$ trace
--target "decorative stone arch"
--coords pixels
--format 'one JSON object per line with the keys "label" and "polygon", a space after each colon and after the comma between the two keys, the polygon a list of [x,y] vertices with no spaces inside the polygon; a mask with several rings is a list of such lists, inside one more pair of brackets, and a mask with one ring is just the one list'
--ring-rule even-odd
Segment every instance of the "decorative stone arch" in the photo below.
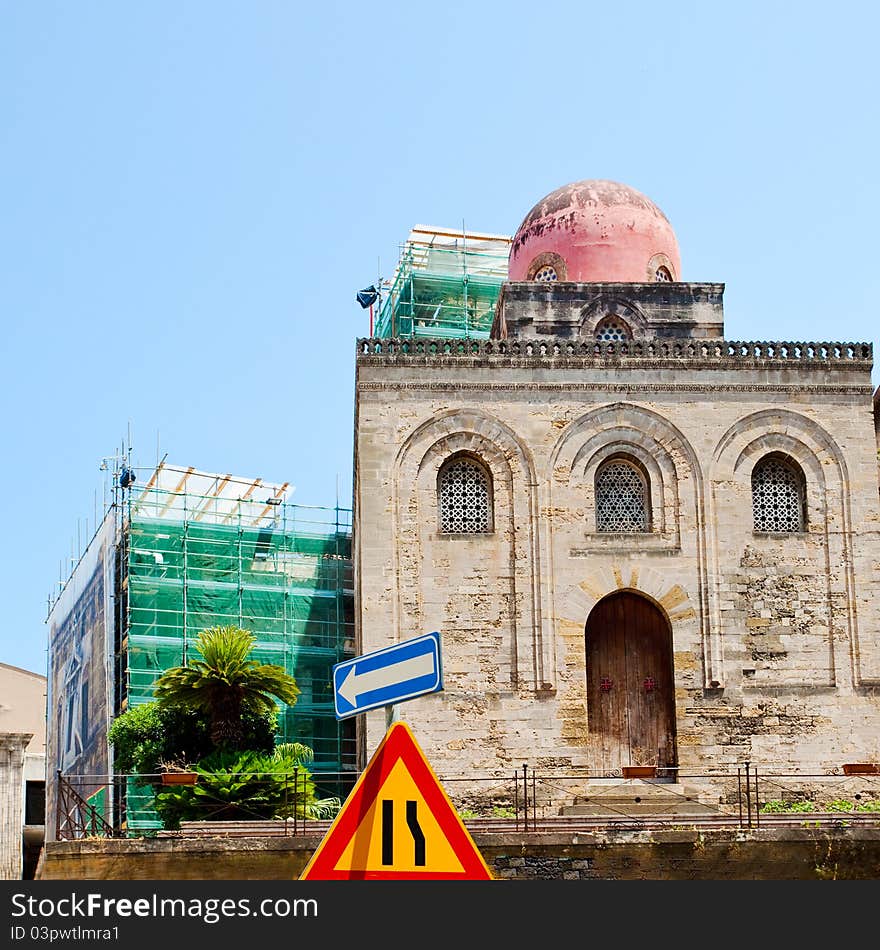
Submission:
{"label": "decorative stone arch", "polygon": [[[693,448],[683,433],[666,418],[655,411],[629,403],[613,403],[593,410],[576,419],[564,429],[550,453],[549,507],[551,512],[564,511],[567,523],[550,522],[550,573],[553,574],[554,533],[569,531],[573,514],[588,516],[593,492],[592,477],[598,464],[615,453],[628,453],[641,462],[651,479],[651,499],[656,522],[645,546],[640,535],[633,535],[632,557],[637,557],[641,550],[666,550],[670,553],[678,553],[685,537],[692,544],[697,576],[696,588],[690,596],[694,627],[693,635],[700,646],[704,686],[719,678],[718,662],[709,639],[704,485],[701,466]],[[584,553],[593,560],[603,549],[588,546]],[[668,586],[668,575],[658,575],[657,588]],[[582,508],[574,502],[573,491],[583,492]],[[651,591],[639,586],[641,592],[651,596]],[[554,617],[559,615],[555,603],[552,607]],[[590,539],[586,530],[584,539],[589,546]]]}
{"label": "decorative stone arch", "polygon": [[837,470],[841,485],[849,482],[844,455],[832,435],[814,420],[792,410],[779,407],[757,411],[741,418],[731,425],[718,441],[712,455],[712,478],[727,478],[748,458],[754,458],[748,469],[750,473],[756,457],[774,451],[781,451],[792,456],[802,465],[818,473],[828,466]]}
{"label": "decorative stone arch", "polygon": [[582,627],[592,610],[598,602],[614,592],[629,591],[637,593],[651,601],[664,613],[672,628],[675,645],[686,645],[697,627],[699,604],[679,583],[670,584],[667,574],[657,569],[628,562],[620,562],[598,566],[584,573],[583,580],[565,590],[559,600],[559,618],[565,622],[577,623]]}
{"label": "decorative stone arch", "polygon": [[752,473],[756,463],[772,453],[787,457],[799,466],[807,481],[806,521],[818,528],[833,514],[828,507],[829,490],[840,494],[841,506],[836,518],[844,532],[850,534],[852,527],[848,501],[850,482],[844,455],[834,439],[822,426],[805,416],[787,409],[778,408],[758,411],[742,418],[732,425],[717,443],[712,457],[711,476],[713,511],[719,486],[732,483],[750,486]]}
{"label": "decorative stone arch", "polygon": [[[493,495],[499,492],[509,495],[513,488],[514,476],[509,459],[496,443],[474,433],[456,432],[440,438],[428,448],[417,467],[413,484],[431,481],[435,487],[433,516],[430,522],[440,532],[440,514],[437,507],[438,497],[438,478],[442,469],[451,462],[461,459],[468,459],[486,469]],[[490,519],[494,532],[494,499],[491,499],[493,510]]]}
{"label": "decorative stone arch", "polygon": [[511,685],[547,689],[546,677],[553,664],[546,661],[547,638],[543,637],[540,600],[540,556],[537,531],[538,513],[535,468],[530,452],[516,433],[495,417],[476,408],[441,411],[419,425],[400,446],[392,467],[392,506],[396,535],[393,551],[393,571],[396,590],[394,613],[395,636],[401,639],[423,632],[424,611],[402,580],[421,567],[423,540],[439,538],[436,495],[437,477],[442,466],[451,456],[467,455],[479,460],[490,474],[494,488],[494,539],[509,546],[511,568],[510,603],[517,605],[511,617],[507,666]]}
{"label": "decorative stone arch", "polygon": [[587,617],[584,632],[584,649],[586,662],[587,728],[591,760],[606,774],[615,774],[619,768],[628,764],[652,765],[658,768],[658,776],[675,778],[678,761],[677,745],[675,669],[672,629],[665,611],[653,600],[632,589],[613,592],[598,602]]}
{"label": "decorative stone arch", "polygon": [[[827,516],[827,492],[828,486],[826,470],[830,467],[822,462],[819,445],[812,445],[785,432],[764,432],[743,446],[733,465],[733,479],[751,483],[755,465],[769,456],[778,456],[790,461],[800,471],[809,489],[804,496],[804,511],[805,529],[811,524],[823,524]],[[832,477],[832,482],[840,484],[839,479]]]}
{"label": "decorative stone arch", "polygon": [[569,487],[581,493],[584,500],[586,529],[588,533],[596,532],[595,497],[595,477],[599,468],[614,457],[631,458],[641,466],[647,478],[651,518],[649,533],[657,535],[673,534],[677,546],[679,540],[678,495],[678,479],[674,460],[664,445],[634,427],[617,426],[597,432],[585,440],[576,451],[569,467]]}
{"label": "decorative stone arch", "polygon": [[[830,433],[815,421],[796,411],[778,407],[754,412],[736,421],[720,438],[713,452],[709,480],[709,501],[712,514],[710,546],[714,575],[720,584],[720,554],[716,528],[722,495],[735,490],[741,497],[751,499],[752,475],[756,463],[772,455],[783,456],[799,467],[805,479],[805,532],[823,538],[828,582],[827,596],[829,625],[832,621],[832,602],[836,600],[844,606],[854,681],[859,682],[857,613],[852,558],[852,520],[850,508],[850,479],[843,451]],[[715,588],[712,607],[712,626],[720,637],[721,622],[720,611],[721,591]],[[831,640],[829,636],[830,674],[826,685],[834,685],[836,681]],[[835,597],[832,573],[840,570],[841,596]]]}
{"label": "decorative stone arch", "polygon": [[643,339],[648,336],[647,331],[648,322],[644,313],[636,303],[612,294],[600,294],[581,310],[577,333],[578,340],[594,340],[597,326],[608,317],[615,317],[624,322],[629,329],[633,339]]}
{"label": "decorative stone arch", "polygon": [[659,280],[658,275],[658,271],[664,270],[668,275],[668,279],[673,282],[678,280],[674,265],[669,257],[664,253],[660,252],[653,255],[648,262],[646,270],[646,280],[650,282],[655,282]]}
{"label": "decorative stone arch", "polygon": [[[566,676],[572,681],[586,683],[587,678],[585,633],[587,623],[595,607],[610,595],[625,592],[637,594],[652,603],[663,614],[671,629],[674,672],[676,689],[697,690],[703,686],[703,677],[691,647],[700,640],[700,618],[701,608],[698,595],[694,596],[678,583],[670,583],[668,573],[645,565],[624,560],[597,565],[585,571],[580,582],[562,591],[558,599],[557,619],[568,649],[565,661]],[[584,690],[582,707],[579,712],[589,728],[587,695]]]}
{"label": "decorative stone arch", "polygon": [[695,489],[695,504],[702,501],[702,476],[695,452],[681,432],[666,418],[651,410],[625,403],[615,403],[592,411],[574,421],[564,430],[550,454],[552,478],[550,491],[565,486],[582,493],[587,530],[592,531],[595,524],[594,478],[597,467],[615,454],[630,455],[641,464],[649,478],[653,520],[651,533],[665,538],[676,549],[681,542],[682,487],[690,483]]}
{"label": "decorative stone arch", "polygon": [[550,266],[556,273],[556,282],[567,281],[567,265],[564,259],[557,253],[551,251],[547,251],[536,256],[531,262],[528,267],[525,279],[530,281],[535,280],[536,275],[543,269]]}

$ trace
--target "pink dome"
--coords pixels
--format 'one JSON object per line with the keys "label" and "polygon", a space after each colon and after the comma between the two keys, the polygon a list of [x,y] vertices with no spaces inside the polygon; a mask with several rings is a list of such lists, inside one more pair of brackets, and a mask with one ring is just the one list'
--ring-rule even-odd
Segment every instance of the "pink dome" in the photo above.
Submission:
{"label": "pink dome", "polygon": [[662,211],[644,195],[626,185],[606,180],[584,180],[559,188],[538,202],[525,218],[514,236],[509,257],[508,275],[511,281],[540,280],[561,280],[577,282],[651,282],[657,280],[681,280],[678,244],[673,229]]}

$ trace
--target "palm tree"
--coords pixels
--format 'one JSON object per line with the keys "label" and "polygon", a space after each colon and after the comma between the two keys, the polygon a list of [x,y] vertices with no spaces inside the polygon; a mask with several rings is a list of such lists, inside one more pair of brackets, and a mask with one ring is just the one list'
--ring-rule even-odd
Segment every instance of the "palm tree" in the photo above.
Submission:
{"label": "palm tree", "polygon": [[276,709],[275,699],[292,706],[301,692],[294,678],[278,665],[261,663],[249,657],[257,640],[250,631],[236,626],[215,626],[200,632],[196,646],[204,659],[192,661],[186,666],[169,668],[157,679],[155,695],[160,704],[194,709],[209,716],[211,740],[217,748],[239,748],[242,740],[242,717],[245,712],[268,714]]}

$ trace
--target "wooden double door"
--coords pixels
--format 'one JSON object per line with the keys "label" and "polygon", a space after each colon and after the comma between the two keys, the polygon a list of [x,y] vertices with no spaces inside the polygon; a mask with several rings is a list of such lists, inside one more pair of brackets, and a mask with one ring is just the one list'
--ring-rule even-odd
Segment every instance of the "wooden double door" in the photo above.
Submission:
{"label": "wooden double door", "polygon": [[623,591],[605,597],[592,610],[586,624],[586,648],[588,723],[600,760],[595,767],[610,773],[628,765],[649,764],[659,766],[658,776],[673,777],[675,772],[663,772],[677,765],[673,661],[671,628],[663,612],[648,599],[632,592]]}

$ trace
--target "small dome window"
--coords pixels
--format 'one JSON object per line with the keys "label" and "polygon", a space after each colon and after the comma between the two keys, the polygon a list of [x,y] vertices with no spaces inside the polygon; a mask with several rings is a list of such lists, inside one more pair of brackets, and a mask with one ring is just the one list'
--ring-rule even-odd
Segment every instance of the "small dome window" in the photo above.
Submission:
{"label": "small dome window", "polygon": [[672,277],[669,269],[665,266],[658,266],[655,272],[655,282],[672,282]]}
{"label": "small dome window", "polygon": [[524,277],[524,280],[542,282],[567,281],[567,270],[565,261],[558,253],[548,251],[538,255],[532,260]]}
{"label": "small dome window", "polygon": [[595,338],[600,341],[609,342],[625,341],[631,339],[632,335],[628,326],[623,320],[615,316],[603,318],[596,327],[595,332]]}

